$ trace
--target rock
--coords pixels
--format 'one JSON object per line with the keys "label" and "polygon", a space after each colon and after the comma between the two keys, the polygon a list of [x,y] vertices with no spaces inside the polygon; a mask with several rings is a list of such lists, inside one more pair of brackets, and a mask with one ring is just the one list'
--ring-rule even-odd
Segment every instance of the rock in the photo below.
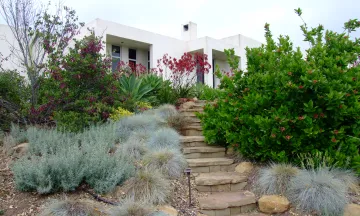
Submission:
{"label": "rock", "polygon": [[208,216],[206,215],[201,213],[197,213],[197,216]]}
{"label": "rock", "polygon": [[253,169],[253,164],[250,162],[243,162],[241,163],[235,167],[235,171],[241,174],[246,174],[250,173]]}
{"label": "rock", "polygon": [[354,204],[349,204],[345,207],[344,212],[344,216],[356,216],[360,215],[360,205]]}
{"label": "rock", "polygon": [[29,143],[24,143],[20,144],[12,148],[11,153],[11,155],[16,157],[20,157],[24,155],[25,155],[28,150],[29,146]]}
{"label": "rock", "polygon": [[167,205],[163,206],[158,207],[158,210],[164,213],[165,213],[170,216],[177,216],[178,214],[177,210],[171,206]]}
{"label": "rock", "polygon": [[281,213],[286,211],[289,209],[290,203],[286,197],[275,195],[263,195],[258,201],[259,208],[261,212],[273,214],[274,213]]}
{"label": "rock", "polygon": [[183,103],[180,107],[180,109],[189,109],[194,107],[195,106],[195,102],[191,101],[190,101]]}

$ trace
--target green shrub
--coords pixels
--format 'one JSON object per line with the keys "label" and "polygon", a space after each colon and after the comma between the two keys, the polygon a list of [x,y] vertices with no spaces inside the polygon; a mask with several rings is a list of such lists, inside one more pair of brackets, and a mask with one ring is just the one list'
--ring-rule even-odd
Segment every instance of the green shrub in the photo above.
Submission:
{"label": "green shrub", "polygon": [[164,128],[162,129],[161,129],[152,134],[147,143],[148,147],[152,150],[154,149],[169,148],[176,149],[180,149],[180,136],[174,129],[168,128]]}
{"label": "green shrub", "polygon": [[175,91],[172,87],[171,81],[167,80],[164,80],[162,84],[160,89],[157,94],[157,98],[158,104],[175,104],[179,98]]}
{"label": "green shrub", "polygon": [[156,169],[161,171],[166,177],[171,178],[176,178],[180,177],[183,172],[183,171],[187,164],[185,159],[181,152],[177,149],[163,148],[165,149],[155,149],[157,150],[151,152],[144,156],[144,165],[145,165],[152,169]]}
{"label": "green shrub", "polygon": [[[234,54],[234,50],[225,51],[228,56],[228,61],[233,70],[233,76],[222,76],[220,88],[224,91],[223,96],[214,104],[205,106],[205,113],[201,117],[205,137],[208,142],[234,146],[246,157],[260,161],[289,162],[293,161],[297,162],[297,155],[304,153],[328,152],[328,156],[336,158],[336,162],[346,167],[345,163],[353,164],[359,157],[359,148],[360,122],[358,118],[360,114],[359,92],[360,80],[359,73],[360,65],[351,66],[357,60],[360,53],[360,45],[358,41],[351,40],[347,33],[325,32],[323,26],[319,26],[310,30],[305,26],[301,26],[306,39],[311,45],[304,57],[299,48],[294,49],[289,37],[282,35],[277,43],[273,38],[268,24],[265,25],[266,45],[256,48],[246,49],[247,63],[247,71],[244,75],[238,68],[238,59]],[[352,20],[345,24],[345,29],[350,32],[359,27],[360,23]]]}
{"label": "green shrub", "polygon": [[4,215],[5,214],[5,210],[0,209],[0,215]]}
{"label": "green shrub", "polygon": [[92,216],[97,215],[95,211],[93,206],[86,202],[77,200],[66,199],[64,200],[53,200],[46,206],[44,211],[41,214],[41,216]]}
{"label": "green shrub", "polygon": [[127,198],[126,200],[121,203],[119,207],[115,207],[112,211],[111,215],[114,216],[145,216],[150,215],[150,214],[152,211],[151,205],[150,203],[150,205],[147,203],[139,201],[134,201],[133,199]]}
{"label": "green shrub", "polygon": [[270,166],[266,168],[262,168],[259,172],[259,177],[256,184],[258,188],[256,189],[258,190],[260,194],[266,194],[271,195],[275,194],[284,195],[287,191],[291,182],[292,178],[293,178],[298,174],[300,170],[297,168],[289,164],[271,164]]}
{"label": "green shrub", "polygon": [[12,122],[17,123],[22,122],[20,123],[25,123],[24,120],[25,114],[28,107],[30,96],[30,90],[28,85],[26,82],[25,77],[21,76],[18,72],[14,71],[0,71],[0,105],[1,103],[0,110],[0,130],[9,130]]}
{"label": "green shrub", "polygon": [[150,169],[145,167],[145,168],[138,170],[134,177],[130,180],[129,187],[129,192],[133,197],[135,201],[140,201],[156,205],[165,203],[167,199],[170,194],[170,183],[158,170]]}
{"label": "green shrub", "polygon": [[344,208],[348,201],[346,196],[347,194],[347,188],[345,184],[340,180],[335,177],[333,173],[327,169],[320,169],[318,170],[302,171],[296,176],[292,179],[291,184],[287,193],[287,197],[291,203],[292,203],[300,210],[305,213],[310,213],[320,215],[333,215],[335,216],[342,215]]}
{"label": "green shrub", "polygon": [[219,98],[221,98],[223,91],[219,89],[208,87],[210,86],[203,84],[199,83],[195,86],[195,90],[194,96],[198,98],[200,100],[213,101]]}

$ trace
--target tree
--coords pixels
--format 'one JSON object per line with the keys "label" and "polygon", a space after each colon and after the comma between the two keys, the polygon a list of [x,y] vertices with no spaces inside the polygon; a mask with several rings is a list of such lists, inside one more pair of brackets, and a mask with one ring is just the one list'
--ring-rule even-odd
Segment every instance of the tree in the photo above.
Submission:
{"label": "tree", "polygon": [[60,4],[56,7],[54,15],[48,12],[50,4],[45,7],[36,0],[0,0],[0,12],[5,21],[8,25],[15,39],[15,44],[11,43],[8,39],[4,38],[8,43],[11,53],[20,68],[25,71],[30,82],[31,92],[31,105],[36,107],[38,98],[39,81],[46,69],[46,58],[50,58],[50,60],[55,62],[59,56],[63,55],[70,41],[78,32],[83,23],[78,23],[78,19],[74,10]]}

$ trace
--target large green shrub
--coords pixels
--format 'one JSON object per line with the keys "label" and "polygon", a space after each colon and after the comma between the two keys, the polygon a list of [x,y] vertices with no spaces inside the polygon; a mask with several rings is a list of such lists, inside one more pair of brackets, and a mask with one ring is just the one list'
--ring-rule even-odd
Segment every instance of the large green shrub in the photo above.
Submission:
{"label": "large green shrub", "polygon": [[0,74],[0,130],[9,130],[12,122],[19,122],[24,123],[24,112],[28,106],[30,96],[29,92],[29,85],[26,83],[25,78],[15,71],[1,71]]}
{"label": "large green shrub", "polygon": [[[329,155],[335,158],[338,166],[346,166],[347,162],[359,161],[360,109],[359,99],[360,79],[359,73],[360,65],[353,65],[360,54],[360,39],[351,40],[348,34],[360,26],[358,20],[351,20],[345,24],[346,33],[337,33],[329,30],[325,31],[323,25],[310,29],[304,24],[301,28],[310,46],[304,56],[299,47],[295,50],[288,36],[280,36],[278,42],[274,40],[267,23],[265,27],[266,45],[256,48],[246,49],[247,63],[247,72],[243,74],[238,68],[238,60],[234,55],[234,50],[227,50],[228,61],[233,70],[233,76],[223,76],[220,87],[225,93],[216,104],[206,106],[205,113],[201,117],[204,133],[208,142],[233,146],[245,156],[256,160],[263,161],[271,160],[281,162],[296,160],[298,154],[320,151],[327,151]],[[296,11],[301,15],[301,10]]]}

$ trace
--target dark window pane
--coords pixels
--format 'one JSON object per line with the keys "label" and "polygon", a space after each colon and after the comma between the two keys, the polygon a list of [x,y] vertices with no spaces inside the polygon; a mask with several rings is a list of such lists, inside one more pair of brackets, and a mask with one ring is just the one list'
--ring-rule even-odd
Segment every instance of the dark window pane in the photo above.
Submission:
{"label": "dark window pane", "polygon": [[120,58],[112,58],[112,70],[113,72],[117,70],[117,67],[120,61]]}
{"label": "dark window pane", "polygon": [[146,69],[150,70],[150,62],[148,62],[148,68]]}
{"label": "dark window pane", "polygon": [[201,69],[202,69],[198,63],[197,65],[196,71],[197,75],[197,82],[200,83],[204,83],[204,74]]}
{"label": "dark window pane", "polygon": [[150,59],[150,52],[148,50],[148,62]]}
{"label": "dark window pane", "polygon": [[136,50],[134,49],[129,49],[129,59],[136,59]]}
{"label": "dark window pane", "polygon": [[119,57],[120,57],[120,47],[118,46],[114,46],[113,44],[112,49],[112,56]]}

